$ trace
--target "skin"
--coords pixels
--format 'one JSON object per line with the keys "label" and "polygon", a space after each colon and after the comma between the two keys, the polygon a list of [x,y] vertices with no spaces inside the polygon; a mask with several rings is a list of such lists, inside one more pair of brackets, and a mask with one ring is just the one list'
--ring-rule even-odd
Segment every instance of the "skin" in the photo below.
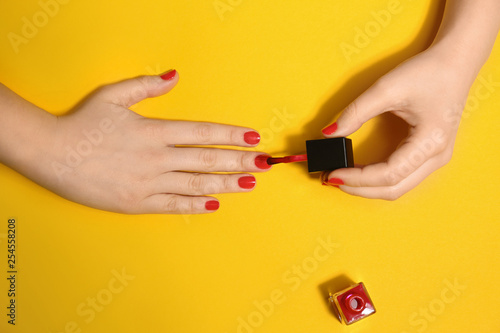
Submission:
{"label": "skin", "polygon": [[[205,202],[218,199],[204,195],[231,192],[247,192],[252,190],[242,188],[237,184],[240,177],[252,175],[239,172],[262,172],[255,164],[255,159],[260,153],[254,152],[202,147],[177,147],[173,145],[223,145],[245,147],[254,147],[244,142],[244,133],[254,130],[248,128],[210,123],[160,120],[142,117],[128,108],[144,99],[166,94],[177,84],[179,77],[177,73],[171,80],[166,81],[157,76],[144,76],[105,86],[96,91],[66,115],[57,117],[31,104],[0,84],[0,161],[44,187],[65,198],[87,206],[109,211],[131,214],[150,213],[179,213],[190,214],[212,212],[205,208]],[[238,172],[239,174],[213,174],[212,172]]]}
{"label": "skin", "polygon": [[335,170],[327,175],[331,184],[338,184],[341,190],[350,194],[367,198],[395,200],[415,187],[433,172],[445,165],[450,161],[460,120],[471,86],[490,53],[500,28],[500,0],[448,0],[446,5],[443,21],[434,42],[428,49],[403,63],[381,78],[371,87],[348,106],[342,113],[336,122],[338,127],[334,133],[324,137],[341,137],[350,135],[362,126],[368,120],[385,112],[391,112],[409,124],[409,135],[393,154],[385,162],[352,168]]}
{"label": "skin", "polygon": [[[238,179],[249,174],[214,174],[210,172],[248,172],[267,171],[257,168],[254,161],[258,153],[244,151],[178,147],[174,145],[220,145],[252,147],[243,141],[243,134],[253,129],[234,126],[207,123],[158,120],[145,118],[128,109],[145,98],[160,96],[167,93],[178,83],[178,74],[167,82],[157,76],[146,76],[128,80],[100,88],[65,116],[57,117],[31,104],[0,83],[0,161],[44,187],[65,198],[98,209],[130,214],[151,213],[207,213],[205,202],[216,199],[204,195],[231,192],[246,192],[251,190],[238,187]],[[409,136],[386,162],[353,168],[335,170],[328,175],[328,180],[341,179],[340,189],[347,193],[364,197],[394,200],[415,187],[430,174],[450,161],[461,115],[471,85],[490,53],[500,26],[500,0],[448,0],[443,22],[432,46],[388,73],[345,109],[337,121],[338,129],[330,137],[349,136],[368,120],[384,112],[391,112],[405,120],[410,126]],[[93,145],[83,131],[97,143]],[[82,154],[74,155],[79,148]]]}

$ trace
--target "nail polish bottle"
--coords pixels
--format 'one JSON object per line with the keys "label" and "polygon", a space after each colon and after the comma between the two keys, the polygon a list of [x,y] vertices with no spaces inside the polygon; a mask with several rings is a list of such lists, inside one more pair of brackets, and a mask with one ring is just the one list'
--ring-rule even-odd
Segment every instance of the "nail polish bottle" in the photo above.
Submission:
{"label": "nail polish bottle", "polygon": [[343,137],[335,138],[311,140],[306,141],[306,147],[308,166],[308,172],[314,172],[339,169],[339,168],[354,167],[352,143],[351,139]]}
{"label": "nail polish bottle", "polygon": [[333,294],[330,294],[329,301],[339,315],[339,318],[342,323],[349,325],[375,313],[376,311],[372,301],[363,283],[362,282]]}

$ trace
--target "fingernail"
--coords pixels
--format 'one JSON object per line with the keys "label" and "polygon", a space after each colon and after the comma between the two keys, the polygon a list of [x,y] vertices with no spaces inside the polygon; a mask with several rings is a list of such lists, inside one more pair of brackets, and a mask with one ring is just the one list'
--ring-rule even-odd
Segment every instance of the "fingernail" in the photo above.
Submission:
{"label": "fingernail", "polygon": [[337,127],[338,127],[336,122],[326,127],[322,130],[322,133],[326,135],[330,135],[337,131]]}
{"label": "fingernail", "polygon": [[254,145],[258,144],[260,141],[260,134],[255,131],[249,131],[244,134],[244,140],[247,144]]}
{"label": "fingernail", "polygon": [[328,183],[332,185],[344,185],[344,183],[341,179],[337,178],[332,178],[328,180]]}
{"label": "fingernail", "polygon": [[220,203],[216,200],[210,200],[205,203],[205,206],[206,210],[213,211],[218,210],[220,205]]}
{"label": "fingernail", "polygon": [[[330,183],[328,179],[329,171],[328,171],[321,173],[320,180],[322,181],[322,185],[325,186],[327,186],[339,188],[339,186],[333,183]],[[340,179],[336,179],[339,180],[343,183]],[[331,179],[335,179],[337,178],[333,178]]]}
{"label": "fingernail", "polygon": [[270,156],[266,155],[258,155],[255,159],[255,164],[258,168],[263,169],[267,169],[271,168],[271,165],[268,164],[267,161]]}
{"label": "fingernail", "polygon": [[256,180],[254,176],[243,176],[238,179],[238,183],[241,188],[246,189],[250,189],[254,188],[256,184]]}
{"label": "fingernail", "polygon": [[176,74],[177,73],[175,69],[171,69],[164,73],[165,74],[160,75],[161,78],[166,81],[170,80],[174,78]]}

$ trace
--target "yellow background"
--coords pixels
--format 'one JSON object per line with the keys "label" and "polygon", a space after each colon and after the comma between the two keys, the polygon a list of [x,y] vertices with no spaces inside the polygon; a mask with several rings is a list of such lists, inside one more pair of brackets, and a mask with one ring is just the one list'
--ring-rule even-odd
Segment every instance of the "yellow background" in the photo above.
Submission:
{"label": "yellow background", "polygon": [[[252,193],[218,195],[222,207],[216,214],[191,216],[128,216],[100,211],[69,202],[36,185],[0,164],[0,269],[1,332],[322,332],[500,332],[497,301],[500,296],[500,213],[498,208],[500,183],[499,132],[500,89],[496,86],[487,98],[474,94],[482,85],[478,82],[472,87],[470,104],[461,124],[452,162],[426,179],[421,185],[394,203],[353,197],[336,189],[323,186],[300,165],[278,165],[270,172],[257,175],[258,186]],[[2,2],[0,13],[0,81],[30,101],[51,112],[62,115],[96,86],[139,75],[159,73],[174,67],[182,79],[170,94],[138,104],[134,109],[142,115],[170,119],[202,120],[248,126],[263,132],[262,149],[273,154],[304,152],[304,140],[319,138],[320,129],[334,119],[338,112],[388,70],[427,47],[435,33],[444,10],[441,1],[401,1],[398,13],[349,59],[341,52],[341,42],[356,46],[356,31],[376,22],[372,12],[387,11],[389,0],[311,1],[221,0],[232,9],[219,15],[212,0],[156,1],[69,1],[16,52],[7,38],[9,31],[20,35],[24,16],[30,21],[42,10],[37,0]],[[342,326],[331,314],[325,300],[328,288],[343,288],[348,281],[364,281],[378,311],[375,315],[351,326]],[[372,121],[352,136],[356,163],[383,159],[401,135],[401,124],[388,117]],[[7,325],[6,236],[8,217],[17,218],[18,260],[17,326]],[[124,271],[133,278],[87,323],[89,317],[76,311],[91,298],[109,294],[109,283],[115,283],[113,272]],[[480,74],[500,82],[500,42]],[[268,305],[272,293],[284,293],[269,315],[258,314],[255,302]],[[323,250],[318,261],[319,238],[337,243],[331,254]],[[456,283],[466,288],[451,294],[447,283]],[[257,328],[238,328],[249,316]],[[307,269],[301,277],[292,271],[296,265]],[[287,113],[286,123],[275,119],[277,113]]]}

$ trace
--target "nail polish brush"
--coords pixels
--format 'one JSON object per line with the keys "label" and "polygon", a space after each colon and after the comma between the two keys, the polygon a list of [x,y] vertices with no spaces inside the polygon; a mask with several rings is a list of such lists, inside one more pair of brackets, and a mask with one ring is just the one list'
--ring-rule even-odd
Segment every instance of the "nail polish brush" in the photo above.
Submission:
{"label": "nail polish brush", "polygon": [[341,137],[339,138],[334,138],[314,140],[310,140],[306,141],[306,154],[296,155],[291,155],[283,157],[269,157],[267,160],[267,164],[271,165],[283,163],[290,163],[306,161],[308,162],[308,172],[314,172],[339,169],[339,168],[354,167],[354,163],[352,145],[351,139]]}

